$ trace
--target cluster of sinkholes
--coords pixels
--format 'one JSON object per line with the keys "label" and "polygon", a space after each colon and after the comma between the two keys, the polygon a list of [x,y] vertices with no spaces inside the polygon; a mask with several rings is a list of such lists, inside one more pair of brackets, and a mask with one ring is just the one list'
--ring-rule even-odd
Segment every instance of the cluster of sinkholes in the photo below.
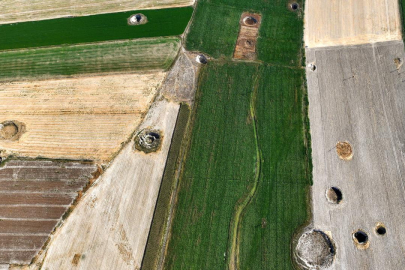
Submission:
{"label": "cluster of sinkholes", "polygon": [[[336,151],[338,158],[342,160],[349,161],[353,159],[354,151],[352,146],[349,142],[345,141],[343,142],[338,142],[336,145]],[[365,230],[359,229],[352,233],[352,238],[355,245],[358,249],[366,249],[370,246],[369,235]],[[326,198],[329,203],[337,205],[343,201],[343,193],[339,187],[333,186],[326,190]],[[376,225],[374,229],[376,235],[380,236],[384,236],[387,232],[387,230],[384,224],[379,222]]]}
{"label": "cluster of sinkholes", "polygon": [[[297,263],[304,269],[312,270],[313,269],[326,269],[333,263],[336,253],[335,245],[330,232],[318,230],[312,228],[304,231],[296,242],[296,246],[294,254]],[[362,250],[369,248],[370,244],[370,234],[365,229],[357,229],[352,232],[351,237],[353,242],[357,249]],[[336,143],[336,153],[339,159],[348,162],[353,159],[354,151],[352,146],[349,142],[345,141]],[[344,195],[340,187],[332,186],[327,188],[325,194],[327,202],[332,205],[340,205],[344,200]],[[384,237],[387,233],[387,228],[383,223],[379,222],[373,227],[374,234],[378,237]]]}

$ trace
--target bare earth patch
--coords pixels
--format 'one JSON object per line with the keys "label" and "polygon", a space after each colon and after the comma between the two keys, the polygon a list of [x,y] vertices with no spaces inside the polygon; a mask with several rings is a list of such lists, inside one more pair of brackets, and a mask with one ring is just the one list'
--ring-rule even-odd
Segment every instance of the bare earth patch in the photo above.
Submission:
{"label": "bare earth patch", "polygon": [[261,15],[259,14],[244,12],[241,16],[239,24],[240,24],[240,29],[233,57],[236,59],[255,60],[256,58],[256,45],[260,27],[261,21]]}
{"label": "bare earth patch", "polygon": [[338,142],[336,145],[336,150],[338,155],[340,159],[347,160],[351,160],[353,156],[353,150],[350,144],[351,143],[345,142]]}

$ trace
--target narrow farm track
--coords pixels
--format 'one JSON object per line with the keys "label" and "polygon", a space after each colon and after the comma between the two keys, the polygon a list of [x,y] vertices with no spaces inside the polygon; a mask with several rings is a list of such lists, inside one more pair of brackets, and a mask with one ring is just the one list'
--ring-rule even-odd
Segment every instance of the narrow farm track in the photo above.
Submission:
{"label": "narrow farm track", "polygon": [[261,151],[259,146],[257,125],[256,122],[256,115],[255,110],[257,93],[258,83],[258,77],[255,78],[254,85],[254,89],[251,96],[250,107],[250,118],[251,116],[255,140],[256,156],[255,174],[254,181],[252,187],[245,197],[241,204],[236,207],[234,215],[231,221],[230,232],[230,241],[231,241],[229,262],[228,269],[231,270],[235,270],[239,269],[239,245],[241,221],[241,218],[246,208],[254,197],[256,193],[260,177],[261,166],[262,160],[262,156]]}

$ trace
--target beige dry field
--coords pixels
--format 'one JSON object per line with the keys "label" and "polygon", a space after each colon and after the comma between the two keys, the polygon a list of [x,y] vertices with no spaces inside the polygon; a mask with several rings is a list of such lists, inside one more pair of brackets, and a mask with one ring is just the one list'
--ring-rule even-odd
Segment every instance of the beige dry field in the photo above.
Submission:
{"label": "beige dry field", "polygon": [[[105,269],[112,270],[139,269],[141,264],[159,189],[173,132],[176,122],[179,108],[179,104],[163,100],[153,104],[140,128],[151,128],[161,130],[163,134],[162,148],[157,152],[148,154],[134,150],[133,141],[127,144],[105,172],[87,192],[62,227],[57,230],[41,260],[43,264],[41,269],[77,269],[96,270]],[[36,269],[36,265],[32,264],[30,269]]]}
{"label": "beige dry field", "polygon": [[399,1],[395,0],[375,0],[371,1],[365,0],[336,0],[327,2],[320,0],[310,0],[306,2],[305,15],[305,32],[304,37],[306,46],[310,48],[317,47],[360,44],[383,41],[396,40],[401,40],[401,20],[399,10]]}
{"label": "beige dry field", "polygon": [[141,9],[155,9],[175,7],[189,6],[193,4],[195,0],[147,0],[143,1],[137,0],[133,1],[127,0],[90,0],[86,1],[74,0],[32,0],[28,1],[24,0],[1,0],[0,5],[2,11],[0,15],[0,24],[28,21],[42,20],[46,19],[70,16],[79,16],[126,11]]}
{"label": "beige dry field", "polygon": [[126,141],[141,122],[143,116],[149,108],[165,76],[165,72],[151,72],[153,73],[98,76],[94,77],[24,82],[4,83],[0,85],[0,122],[11,120],[16,120],[25,124],[26,130],[17,141],[0,140],[0,148],[8,154],[14,154],[18,156],[55,158],[92,159],[103,161],[109,161],[121,147],[122,143]]}

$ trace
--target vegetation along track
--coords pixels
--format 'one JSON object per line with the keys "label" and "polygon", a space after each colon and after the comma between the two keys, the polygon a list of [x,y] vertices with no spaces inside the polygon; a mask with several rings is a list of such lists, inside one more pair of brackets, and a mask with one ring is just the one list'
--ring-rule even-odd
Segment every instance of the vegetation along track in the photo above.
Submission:
{"label": "vegetation along track", "polygon": [[241,219],[244,211],[251,201],[254,196],[255,196],[260,177],[262,158],[262,156],[259,145],[258,134],[255,109],[256,104],[258,81],[257,76],[254,83],[255,87],[251,95],[250,108],[250,114],[255,140],[256,154],[255,175],[253,184],[250,190],[244,197],[241,203],[236,206],[234,216],[231,222],[230,229],[230,247],[228,252],[230,253],[229,258],[229,270],[235,270],[239,269],[239,251],[240,233]]}

